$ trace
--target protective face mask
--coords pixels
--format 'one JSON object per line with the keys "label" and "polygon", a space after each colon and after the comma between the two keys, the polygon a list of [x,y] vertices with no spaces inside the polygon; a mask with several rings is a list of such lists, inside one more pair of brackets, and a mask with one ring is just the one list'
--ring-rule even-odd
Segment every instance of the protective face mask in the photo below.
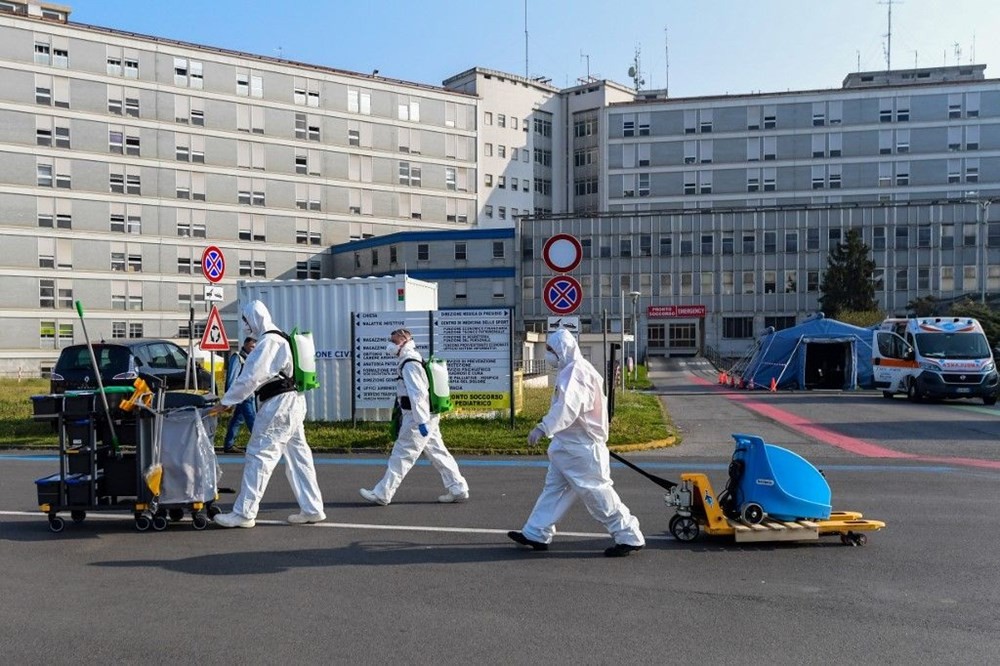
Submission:
{"label": "protective face mask", "polygon": [[553,368],[558,368],[559,360],[555,353],[546,350],[545,359],[548,365]]}
{"label": "protective face mask", "polygon": [[399,351],[399,346],[395,343],[390,341],[387,344],[385,349],[388,354],[393,356],[397,356]]}

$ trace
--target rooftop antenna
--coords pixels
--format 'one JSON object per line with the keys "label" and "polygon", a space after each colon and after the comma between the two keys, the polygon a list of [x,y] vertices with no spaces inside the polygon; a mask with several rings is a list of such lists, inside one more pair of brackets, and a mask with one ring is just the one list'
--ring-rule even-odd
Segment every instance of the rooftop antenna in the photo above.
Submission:
{"label": "rooftop antenna", "polygon": [[669,44],[668,29],[665,25],[664,29],[665,49],[665,73],[664,96],[669,97]]}
{"label": "rooftop antenna", "polygon": [[960,44],[956,41],[953,45],[953,51],[955,59],[955,64],[956,66],[961,64],[961,54],[962,52]]}
{"label": "rooftop antenna", "polygon": [[972,42],[970,58],[970,64],[974,64],[975,62],[976,35],[974,30],[972,37]]}
{"label": "rooftop antenna", "polygon": [[914,49],[914,69],[918,69],[918,51]]}
{"label": "rooftop antenna", "polygon": [[283,49],[280,45],[275,49],[276,51],[279,59],[283,59]]}
{"label": "rooftop antenna", "polygon": [[529,36],[528,29],[528,0],[524,0],[524,24],[525,46],[525,78],[529,78],[529,44],[528,40]]}
{"label": "rooftop antenna", "polygon": [[892,8],[893,4],[901,4],[901,0],[880,0],[879,4],[883,4],[888,5],[888,24],[886,36],[887,40],[887,45],[885,51],[887,67],[887,71],[891,70],[891,49],[892,27]]}
{"label": "rooftop antenna", "polygon": [[629,67],[628,75],[633,81],[635,91],[638,92],[645,83],[644,79],[641,78],[641,47],[637,47],[635,51],[633,65]]}
{"label": "rooftop antenna", "polygon": [[582,49],[579,57],[586,59],[586,82],[590,82],[591,78],[590,67],[590,55],[582,52]]}
{"label": "rooftop antenna", "polygon": [[857,64],[857,71],[860,72],[861,70],[861,63],[860,50],[856,50]]}

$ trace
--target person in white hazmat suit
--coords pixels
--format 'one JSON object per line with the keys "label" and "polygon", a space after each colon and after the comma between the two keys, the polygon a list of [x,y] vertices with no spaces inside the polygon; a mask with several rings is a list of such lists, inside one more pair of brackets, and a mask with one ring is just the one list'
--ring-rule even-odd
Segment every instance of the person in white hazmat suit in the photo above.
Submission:
{"label": "person in white hazmat suit", "polygon": [[368,502],[379,505],[388,505],[405,477],[423,452],[441,476],[446,492],[437,498],[440,503],[464,502],[469,496],[468,484],[460,472],[456,461],[444,445],[439,428],[440,415],[430,413],[429,385],[421,357],[408,330],[399,328],[391,334],[386,352],[398,359],[396,405],[402,410],[398,436],[394,444],[383,479],[372,489],[360,489],[360,493]]}
{"label": "person in white hazmat suit", "polygon": [[556,525],[577,498],[581,499],[590,514],[604,526],[616,542],[603,553],[609,557],[620,557],[641,549],[645,543],[638,521],[621,501],[612,486],[607,444],[609,424],[602,377],[583,356],[573,335],[567,329],[560,329],[547,336],[546,359],[549,365],[558,369],[550,410],[528,436],[529,444],[536,445],[544,436],[551,439],[548,451],[549,465],[543,490],[522,530],[508,532],[508,537],[518,543],[538,551],[546,550],[556,532]]}
{"label": "person in white hazmat suit", "polygon": [[266,332],[277,330],[265,305],[257,300],[247,303],[242,312],[243,333],[258,340],[255,349],[247,356],[243,371],[221,399],[221,407],[232,408],[256,393],[259,404],[256,418],[247,447],[241,488],[231,512],[215,516],[214,522],[224,527],[253,527],[260,503],[274,468],[284,455],[286,462],[286,474],[301,512],[288,517],[288,522],[294,524],[316,523],[325,520],[324,506],[317,480],[311,451],[306,441],[303,424],[306,411],[305,396],[295,390],[291,345],[280,335]]}

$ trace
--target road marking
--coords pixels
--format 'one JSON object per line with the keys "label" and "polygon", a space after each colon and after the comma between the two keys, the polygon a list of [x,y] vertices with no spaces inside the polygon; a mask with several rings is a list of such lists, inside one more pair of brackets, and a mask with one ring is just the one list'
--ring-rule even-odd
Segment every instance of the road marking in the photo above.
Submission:
{"label": "road marking", "polygon": [[[341,523],[325,521],[306,526],[310,528],[329,528],[386,531],[418,532],[496,535],[507,535],[508,529],[424,526],[408,525],[387,525],[356,523]],[[606,539],[611,537],[606,533],[564,532],[559,530],[557,537],[564,537]],[[87,520],[100,519],[130,521],[134,520],[132,515],[119,515],[93,512],[87,515]],[[33,512],[25,511],[8,511],[0,510],[0,516],[24,516],[38,518],[44,518],[45,514],[37,511]],[[299,528],[304,526],[291,525],[285,521],[277,520],[256,520],[257,525],[294,527]],[[655,536],[646,536],[646,541],[673,541],[673,537]]]}
{"label": "road marking", "polygon": [[[744,406],[749,410],[755,412],[791,429],[812,437],[817,440],[863,457],[899,459],[1000,470],[1000,460],[990,460],[973,458],[940,456],[928,456],[905,453],[877,445],[858,438],[843,435],[789,411],[752,399],[749,395],[738,393],[725,395],[727,398]],[[712,385],[710,381],[692,375],[691,380],[700,385]]]}

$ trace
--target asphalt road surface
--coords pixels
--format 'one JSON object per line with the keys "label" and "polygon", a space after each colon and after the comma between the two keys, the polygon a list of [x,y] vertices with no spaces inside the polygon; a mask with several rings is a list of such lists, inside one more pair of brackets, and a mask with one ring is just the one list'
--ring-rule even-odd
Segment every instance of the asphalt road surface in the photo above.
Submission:
{"label": "asphalt road surface", "polygon": [[[724,485],[734,432],[753,433],[803,454],[825,471],[838,509],[857,510],[889,524],[862,548],[845,547],[835,538],[809,544],[736,545],[721,539],[682,544],[669,537],[661,489],[628,469],[614,467],[615,488],[639,519],[650,543],[638,555],[614,560],[600,556],[610,540],[579,505],[570,511],[550,552],[533,554],[507,541],[505,531],[520,528],[542,486],[544,458],[459,458],[473,492],[468,504],[437,505],[441,482],[428,464],[413,470],[390,507],[366,506],[356,492],[380,478],[385,459],[321,455],[317,467],[329,521],[321,526],[291,527],[282,520],[296,509],[283,473],[273,476],[256,529],[194,531],[186,520],[160,533],[138,533],[126,513],[98,515],[53,535],[35,504],[33,480],[57,470],[54,456],[0,455],[0,641],[4,663],[344,663],[657,663],[698,659],[712,662],[974,664],[1000,663],[1000,575],[997,564],[1000,491],[1000,410],[967,405],[916,405],[870,393],[752,393],[719,390],[705,367],[676,361],[660,366],[652,376],[684,440],[676,449],[629,455],[644,468],[668,479],[687,471],[706,471],[717,489]],[[241,459],[225,456],[223,485],[238,486]]]}

